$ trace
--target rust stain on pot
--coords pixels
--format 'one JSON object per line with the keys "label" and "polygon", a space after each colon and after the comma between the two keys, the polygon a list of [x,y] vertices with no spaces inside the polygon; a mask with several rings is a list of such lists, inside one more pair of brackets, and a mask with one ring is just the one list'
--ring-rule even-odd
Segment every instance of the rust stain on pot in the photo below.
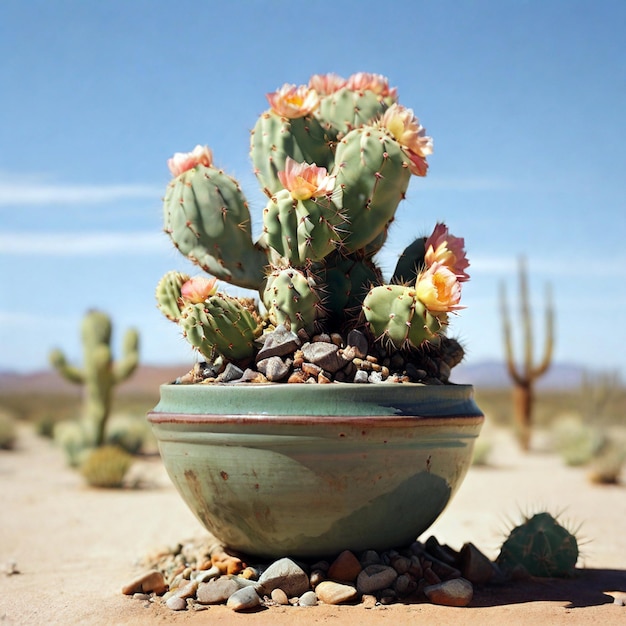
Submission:
{"label": "rust stain on pot", "polygon": [[227,472],[223,471],[221,471],[220,474],[223,480],[226,481],[229,479],[229,476]]}

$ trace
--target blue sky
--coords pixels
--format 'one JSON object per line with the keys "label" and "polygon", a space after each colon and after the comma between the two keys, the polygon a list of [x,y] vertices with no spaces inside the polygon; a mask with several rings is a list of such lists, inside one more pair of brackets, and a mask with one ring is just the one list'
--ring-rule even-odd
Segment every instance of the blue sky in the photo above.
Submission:
{"label": "blue sky", "polygon": [[0,318],[0,370],[30,371],[47,367],[48,351],[59,345],[73,361],[80,362],[79,323],[91,306],[108,312],[115,320],[115,353],[119,354],[122,331],[133,325],[141,331],[143,363],[193,363],[194,357],[174,326],[156,311],[153,293],[157,281],[169,269],[198,273],[175,251],[161,230],[161,198],[170,176],[165,163],[174,152],[191,150],[198,143],[210,145],[217,164],[239,179],[258,219],[263,203],[248,159],[249,131],[268,105],[264,95],[286,82],[302,84],[314,73],[336,72],[346,77],[357,71],[382,73],[398,88],[400,103],[412,108],[435,142],[428,178],[412,180],[407,200],[402,204],[380,263],[390,272],[399,253],[416,236],[429,233],[437,220],[445,220],[454,235],[466,237],[472,280],[464,285],[464,309],[452,322],[452,331],[466,342],[468,363],[503,357],[497,289],[506,280],[512,307],[516,306],[518,257],[527,257],[538,353],[542,350],[544,287],[551,283],[556,305],[556,360],[626,374],[626,292],[623,275],[626,264],[626,38],[626,3],[621,0],[450,1],[446,0],[288,2],[280,0],[217,2],[138,0],[81,1],[5,0],[0,7]]}

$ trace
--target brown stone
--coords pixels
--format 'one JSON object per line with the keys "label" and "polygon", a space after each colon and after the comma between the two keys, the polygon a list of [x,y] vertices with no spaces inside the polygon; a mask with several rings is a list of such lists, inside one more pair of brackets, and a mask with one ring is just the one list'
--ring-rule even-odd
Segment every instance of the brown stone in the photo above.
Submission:
{"label": "brown stone", "polygon": [[316,587],[315,592],[319,600],[327,604],[336,605],[345,603],[354,600],[358,595],[357,589],[353,586],[328,580],[320,583]]}
{"label": "brown stone", "polygon": [[156,570],[151,570],[138,577],[122,588],[122,593],[126,595],[131,595],[135,593],[153,593],[160,595],[167,591],[167,586],[163,574]]}
{"label": "brown stone", "polygon": [[344,550],[333,562],[330,566],[326,577],[334,581],[345,582],[354,582],[362,570],[361,564],[356,556],[349,550]]}
{"label": "brown stone", "polygon": [[473,597],[473,587],[471,583],[463,578],[458,578],[445,581],[441,583],[424,587],[424,593],[429,601],[435,604],[446,606],[463,607],[468,605],[471,601]]}

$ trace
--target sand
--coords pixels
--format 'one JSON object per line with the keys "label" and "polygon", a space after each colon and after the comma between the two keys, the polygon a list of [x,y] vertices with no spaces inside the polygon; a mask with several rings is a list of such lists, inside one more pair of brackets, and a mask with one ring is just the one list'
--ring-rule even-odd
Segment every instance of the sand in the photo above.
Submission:
{"label": "sand", "polygon": [[614,596],[626,593],[626,486],[593,486],[582,468],[566,468],[558,457],[547,453],[522,454],[506,431],[490,432],[494,445],[489,467],[473,467],[451,504],[422,540],[432,534],[455,549],[470,541],[494,559],[508,529],[520,521],[522,514],[548,510],[577,531],[583,545],[576,576],[573,580],[537,580],[477,588],[471,606],[464,608],[441,607],[419,602],[369,608],[358,606],[276,607],[242,615],[220,606],[200,612],[172,612],[164,607],[123,596],[120,588],[143,570],[139,562],[151,549],[202,536],[205,532],[172,487],[158,457],[138,460],[133,469],[133,476],[144,481],[142,489],[98,490],[87,488],[79,474],[66,466],[61,451],[23,426],[15,451],[0,452],[0,581],[0,624],[83,624],[106,625],[196,624],[349,625],[429,623],[474,625],[495,624],[626,624],[626,607],[614,604]]}

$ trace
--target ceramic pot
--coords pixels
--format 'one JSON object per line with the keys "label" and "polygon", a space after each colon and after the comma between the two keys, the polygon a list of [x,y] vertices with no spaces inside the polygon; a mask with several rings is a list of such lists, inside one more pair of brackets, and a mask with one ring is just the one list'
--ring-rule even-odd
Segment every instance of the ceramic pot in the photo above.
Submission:
{"label": "ceramic pot", "polygon": [[473,448],[485,417],[473,401],[473,388],[468,385],[427,386],[416,384],[333,384],[321,385],[162,385],[160,402],[148,416],[169,476],[191,510],[206,528],[232,550],[264,557],[292,556],[311,557],[335,554],[343,550],[385,549],[410,544],[436,520],[459,487],[471,463]]}

